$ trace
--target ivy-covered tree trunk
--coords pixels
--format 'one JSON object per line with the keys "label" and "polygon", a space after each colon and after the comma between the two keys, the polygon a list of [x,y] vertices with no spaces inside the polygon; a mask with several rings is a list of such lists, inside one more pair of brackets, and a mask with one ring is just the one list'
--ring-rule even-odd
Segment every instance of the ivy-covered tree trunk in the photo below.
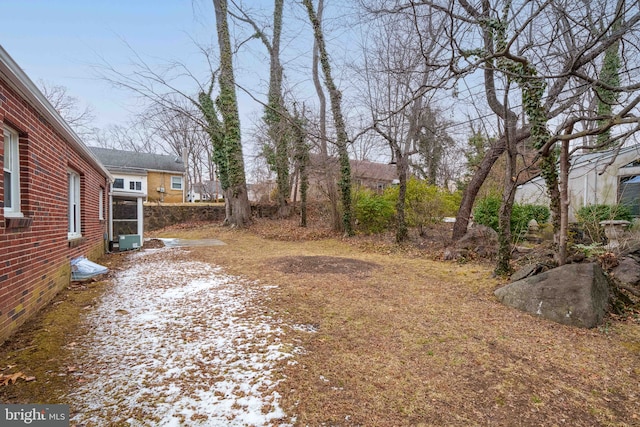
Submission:
{"label": "ivy-covered tree trunk", "polygon": [[[619,72],[621,65],[619,50],[620,42],[618,39],[606,49],[599,79],[600,82],[610,87],[620,87],[620,82]],[[602,117],[598,122],[598,126],[605,126],[612,114],[613,110],[613,105],[618,101],[618,92],[612,90],[607,87],[598,86],[595,91],[598,99],[598,116]],[[608,129],[597,136],[596,144],[599,149],[608,149],[612,147],[610,139],[611,135],[610,129]],[[616,17],[611,28],[611,34],[620,29],[625,0],[619,0],[616,9]]]}
{"label": "ivy-covered tree trunk", "polygon": [[[327,131],[327,116],[326,97],[321,82],[319,74],[319,55],[318,42],[314,37],[314,43],[312,57],[312,78],[315,90],[318,97],[319,131],[318,141],[319,149],[319,165],[323,174],[323,179],[330,205],[332,230],[337,231],[342,230],[342,222],[338,207],[339,196],[335,180],[334,170],[332,160],[329,155]],[[321,26],[324,7],[324,0],[318,0],[318,5],[316,17]]]}
{"label": "ivy-covered tree trunk", "polygon": [[[225,142],[222,124],[219,119],[217,110],[211,96],[214,84],[213,76],[208,92],[203,91],[199,93],[197,106],[203,115],[207,125],[206,130],[213,148],[212,153],[212,161],[216,166],[216,172],[223,192],[229,189],[229,175],[227,154],[224,144]],[[228,202],[225,193],[225,206]]]}
{"label": "ivy-covered tree trunk", "polygon": [[270,139],[274,144],[273,167],[276,173],[277,189],[278,217],[283,218],[290,216],[290,208],[288,204],[290,189],[289,164],[289,145],[288,116],[284,104],[282,93],[282,85],[283,71],[280,59],[280,43],[283,20],[283,8],[284,0],[275,0],[274,4],[273,27],[273,36],[271,44],[264,42],[269,50],[270,60],[270,76],[268,98],[268,104],[265,114],[265,121],[268,126]]}
{"label": "ivy-covered tree trunk", "polygon": [[240,121],[236,96],[230,36],[227,19],[228,9],[226,0],[213,0],[220,55],[220,72],[219,76],[220,93],[216,103],[222,117],[222,126],[224,138],[224,149],[227,160],[229,187],[225,193],[230,211],[226,222],[238,227],[245,227],[251,221],[251,211],[247,191],[241,140]]}
{"label": "ivy-covered tree trunk", "polygon": [[331,108],[336,134],[336,144],[338,155],[340,170],[340,176],[339,185],[342,197],[342,222],[345,234],[351,237],[354,233],[352,222],[351,189],[351,171],[347,146],[348,139],[343,115],[341,109],[341,100],[342,94],[337,88],[333,79],[322,31],[320,23],[315,13],[311,0],[302,0],[307,10],[313,29],[315,38],[320,56],[320,61],[325,79],[325,84],[329,93]]}

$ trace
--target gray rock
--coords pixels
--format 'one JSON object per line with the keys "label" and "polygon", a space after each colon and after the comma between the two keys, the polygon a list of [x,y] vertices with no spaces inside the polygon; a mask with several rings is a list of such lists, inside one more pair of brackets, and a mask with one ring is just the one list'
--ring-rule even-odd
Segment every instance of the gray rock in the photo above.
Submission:
{"label": "gray rock", "polygon": [[625,257],[619,260],[619,264],[611,270],[611,275],[619,282],[625,284],[635,285],[640,284],[640,264],[635,260],[631,258]]}
{"label": "gray rock", "polygon": [[528,264],[523,267],[514,273],[511,277],[512,282],[518,281],[535,274],[540,270],[540,266],[537,264]]}
{"label": "gray rock", "polygon": [[586,328],[596,327],[602,320],[607,308],[609,292],[607,280],[600,266],[594,262],[586,264],[575,264],[565,265],[509,284],[496,290],[495,294],[501,302],[507,305],[563,324]]}

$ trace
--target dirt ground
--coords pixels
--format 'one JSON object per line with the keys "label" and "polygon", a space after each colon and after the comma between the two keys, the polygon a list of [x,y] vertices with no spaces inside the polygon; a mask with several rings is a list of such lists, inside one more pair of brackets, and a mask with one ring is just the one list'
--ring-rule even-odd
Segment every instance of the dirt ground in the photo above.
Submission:
{"label": "dirt ground", "polygon": [[[279,359],[271,370],[282,418],[256,421],[253,425],[348,426],[467,426],[471,425],[524,426],[640,426],[640,319],[636,316],[610,318],[598,329],[582,330],[553,323],[503,306],[496,301],[492,291],[503,283],[491,275],[492,264],[440,262],[437,258],[444,239],[434,232],[431,237],[408,247],[393,246],[391,237],[344,239],[321,229],[302,229],[262,220],[249,231],[230,230],[206,224],[183,225],[156,234],[161,237],[220,239],[225,246],[185,248],[187,260],[220,269],[225,274],[241,278],[248,288],[258,286],[264,291],[252,298],[252,313],[259,313],[282,330],[278,337],[282,352],[291,356]],[[67,289],[37,318],[0,348],[0,374],[20,372],[37,378],[29,383],[21,379],[0,388],[0,402],[68,403],[71,395],[103,378],[99,369],[89,378],[77,364],[91,352],[91,337],[97,333],[87,320],[110,295],[113,278]],[[110,256],[105,261],[113,271],[126,273],[132,254]],[[225,425],[197,417],[178,425]],[[215,381],[224,381],[224,373],[212,383],[195,379],[197,388],[214,390]],[[198,336],[198,340],[213,340],[216,334]],[[142,418],[138,425],[158,425]],[[234,425],[251,425],[238,420]]]}

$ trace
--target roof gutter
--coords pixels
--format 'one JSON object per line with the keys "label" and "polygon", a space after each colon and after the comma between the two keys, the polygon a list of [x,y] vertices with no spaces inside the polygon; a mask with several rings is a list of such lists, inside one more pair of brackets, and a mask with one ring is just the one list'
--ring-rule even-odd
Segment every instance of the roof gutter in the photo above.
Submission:
{"label": "roof gutter", "polygon": [[87,147],[80,138],[60,115],[45,97],[39,89],[0,44],[0,73],[12,89],[30,103],[32,107],[37,110],[67,142],[87,161],[98,170],[107,178],[112,181],[113,177],[104,166]]}

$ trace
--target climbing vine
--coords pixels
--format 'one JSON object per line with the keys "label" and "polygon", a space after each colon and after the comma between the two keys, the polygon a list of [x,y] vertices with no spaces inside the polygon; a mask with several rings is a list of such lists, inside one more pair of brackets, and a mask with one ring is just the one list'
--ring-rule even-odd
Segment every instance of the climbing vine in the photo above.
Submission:
{"label": "climbing vine", "polygon": [[207,125],[206,129],[213,147],[213,152],[212,159],[216,167],[216,173],[223,191],[226,191],[229,187],[228,164],[227,153],[224,144],[224,135],[221,123],[218,117],[218,113],[216,109],[210,93],[200,92],[198,98],[199,103],[198,107],[204,116]]}
{"label": "climbing vine", "polygon": [[557,160],[557,153],[551,148],[545,148],[546,143],[550,140],[551,136],[547,128],[547,118],[542,101],[546,88],[546,83],[543,78],[539,76],[535,67],[527,59],[520,57],[516,58],[508,54],[507,35],[508,26],[507,22],[511,1],[507,1],[503,7],[501,19],[486,19],[485,23],[495,41],[495,49],[498,69],[504,71],[509,82],[516,83],[521,90],[522,104],[524,112],[528,119],[530,127],[530,142],[532,147],[541,151],[541,175],[545,181],[551,202],[551,209],[554,214],[553,219],[553,227],[555,232],[559,231],[560,206],[558,170],[556,166]]}

